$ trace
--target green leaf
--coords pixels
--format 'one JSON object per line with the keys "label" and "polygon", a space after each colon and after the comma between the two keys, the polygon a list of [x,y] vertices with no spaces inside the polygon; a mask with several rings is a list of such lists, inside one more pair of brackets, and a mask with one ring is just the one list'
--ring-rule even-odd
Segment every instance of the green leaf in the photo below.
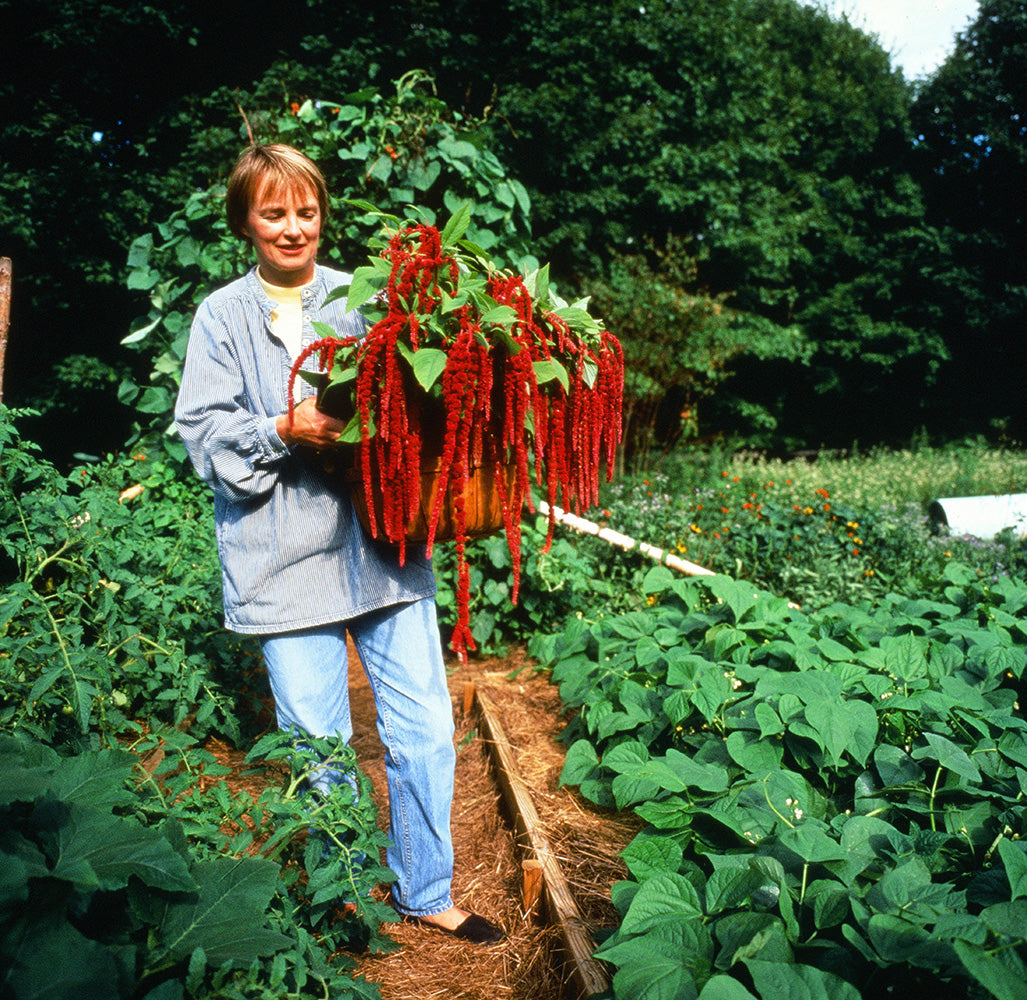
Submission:
{"label": "green leaf", "polygon": [[448,220],[440,236],[441,245],[444,250],[452,247],[463,237],[467,230],[471,219],[471,202],[467,201],[459,207]]}
{"label": "green leaf", "polygon": [[814,967],[798,964],[787,964],[750,959],[745,962],[761,1000],[861,1000],[860,994],[854,986],[837,976]]}
{"label": "green leaf", "polygon": [[595,749],[591,742],[586,739],[579,739],[568,748],[559,781],[560,785],[579,785],[584,779],[593,775],[599,767],[599,759]]}
{"label": "green leaf", "polygon": [[198,946],[203,948],[211,964],[218,966],[228,962],[235,966],[246,966],[256,958],[290,946],[290,939],[265,927],[265,912],[278,884],[278,866],[273,862],[255,858],[237,859],[219,857],[195,864],[191,873],[199,888],[199,893],[192,901],[171,903],[167,907],[161,928],[163,945],[168,955],[178,960],[186,959]]}
{"label": "green leaf", "polygon": [[1027,981],[1027,968],[1017,954],[1007,949],[1000,950],[997,954],[981,946],[962,940],[956,940],[953,944],[956,954],[972,977],[980,983],[998,1000],[1024,1000],[1024,985]]}
{"label": "green leaf", "polygon": [[52,873],[54,878],[61,878],[81,886],[112,890],[125,887],[133,876],[148,885],[171,892],[189,892],[195,890],[195,884],[184,861],[157,830],[141,826],[133,821],[113,815],[109,812],[73,803],[66,821],[58,831],[59,856]]}
{"label": "green leaf", "polygon": [[683,858],[683,850],[680,844],[672,838],[641,833],[620,853],[630,873],[640,882],[667,872],[676,873],[680,868]]}
{"label": "green leaf", "polygon": [[135,969],[125,967],[130,954],[86,937],[66,920],[55,922],[52,911],[48,911],[15,921],[0,938],[0,950],[4,958],[3,980],[6,995],[23,1000],[54,1000],[58,998],[74,998],[78,1000],[100,1000],[125,995],[116,988],[119,982],[134,981]]}
{"label": "green leaf", "polygon": [[666,566],[658,565],[651,568],[646,574],[642,582],[642,593],[647,594],[660,593],[670,588],[674,581],[674,574]]}
{"label": "green leaf", "polygon": [[517,312],[512,307],[505,305],[497,305],[481,315],[479,319],[479,323],[483,329],[488,326],[499,326],[508,327],[517,320],[518,316]]}
{"label": "green leaf", "polygon": [[569,376],[564,366],[555,359],[552,358],[534,362],[533,365],[536,381],[539,385],[555,380],[559,381],[565,392],[569,392]]}
{"label": "green leaf", "polygon": [[834,767],[840,767],[844,756],[847,752],[862,766],[875,747],[878,729],[877,713],[868,703],[857,700],[832,700],[823,699],[808,705],[805,711],[806,719],[817,731],[821,745],[831,758]]}
{"label": "green leaf", "polygon": [[446,369],[447,357],[445,351],[435,348],[423,347],[412,353],[411,366],[416,379],[425,391],[429,391]]}
{"label": "green leaf", "polygon": [[744,618],[747,612],[755,607],[759,596],[754,585],[743,581],[738,581],[726,576],[718,575],[706,578],[703,581],[718,600],[728,605],[734,615],[735,623],[740,623]]}
{"label": "green leaf", "polygon": [[698,1000],[758,1000],[738,980],[725,975],[715,975],[708,980],[699,995]]}
{"label": "green leaf", "polygon": [[696,919],[702,917],[702,905],[695,887],[684,876],[668,872],[646,881],[634,898],[621,926],[621,932],[625,934],[636,934],[648,932],[657,933],[671,925],[679,924],[687,918]]}
{"label": "green leaf", "polygon": [[782,844],[794,851],[806,862],[824,864],[845,860],[847,856],[844,848],[835,841],[820,827],[813,821],[801,823],[794,827],[783,831],[779,839]]}
{"label": "green leaf", "polygon": [[738,765],[751,774],[763,775],[780,767],[783,759],[783,747],[781,741],[767,740],[762,733],[735,731],[730,733],[726,741],[726,747],[731,757]]}
{"label": "green leaf", "polygon": [[1027,854],[1022,848],[1022,842],[1015,844],[1006,839],[1002,839],[997,847],[1010,884],[1012,900],[1027,897]]}
{"label": "green leaf", "polygon": [[625,942],[638,956],[627,962],[615,974],[613,980],[615,995],[640,1000],[696,1000],[697,990],[694,978],[676,956],[663,954],[661,949],[642,941]]}
{"label": "green leaf", "polygon": [[360,266],[354,271],[346,299],[346,311],[357,310],[386,287],[386,279],[375,266]]}
{"label": "green leaf", "polygon": [[911,755],[915,760],[929,759],[937,761],[941,766],[950,770],[970,782],[979,783],[981,779],[980,771],[966,752],[946,737],[936,734],[926,732],[923,734],[929,746],[917,748]]}

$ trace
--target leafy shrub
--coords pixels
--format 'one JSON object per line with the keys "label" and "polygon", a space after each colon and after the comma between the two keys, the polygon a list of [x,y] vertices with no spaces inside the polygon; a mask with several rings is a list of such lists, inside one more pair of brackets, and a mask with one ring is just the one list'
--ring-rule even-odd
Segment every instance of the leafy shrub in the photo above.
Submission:
{"label": "leafy shrub", "polygon": [[[392,913],[365,896],[369,888],[390,873],[367,860],[382,843],[366,777],[356,773],[352,751],[315,740],[302,752],[280,733],[253,749],[274,760],[289,756],[283,788],[270,785],[257,799],[231,794],[220,780],[226,771],[181,732],[165,730],[136,742],[137,755],[121,750],[88,751],[64,759],[40,743],[0,734],[0,765],[6,778],[0,794],[4,878],[0,893],[0,949],[4,995],[23,1000],[60,997],[211,998],[343,998],[379,996],[375,985],[349,978],[353,963],[342,956],[329,963],[328,949],[384,947],[377,923]],[[343,795],[313,805],[303,787],[323,758],[353,772],[363,796],[356,806]],[[335,918],[340,887],[348,885],[360,902],[360,913],[346,922]],[[160,761],[150,774],[142,770],[141,756]]]}
{"label": "leafy shrub", "polygon": [[596,954],[617,966],[613,996],[633,1000],[679,996],[784,998],[799,995],[855,999],[921,988],[945,996],[1017,998],[1027,977],[1027,861],[1023,846],[1027,734],[1022,705],[1027,639],[1027,584],[1005,577],[992,585],[953,563],[925,596],[830,607],[808,615],[750,584],[718,576],[684,581],[657,567],[647,577],[653,608],[591,623],[574,622],[559,636],[537,639],[531,648],[552,671],[566,705],[578,708],[562,778],[600,805],[633,810],[650,825],[623,853],[633,878],[611,889],[624,922]]}
{"label": "leafy shrub", "polygon": [[0,485],[0,677],[3,681],[0,724],[11,732],[24,732],[53,745],[110,742],[129,719],[150,718],[178,725],[187,720],[198,738],[215,727],[237,739],[240,734],[238,707],[242,665],[253,647],[223,631],[220,620],[220,576],[213,536],[211,506],[203,488],[162,460],[150,461],[142,454],[81,467],[66,476],[40,457],[36,448],[21,438],[7,413],[0,417],[0,458],[5,472]]}

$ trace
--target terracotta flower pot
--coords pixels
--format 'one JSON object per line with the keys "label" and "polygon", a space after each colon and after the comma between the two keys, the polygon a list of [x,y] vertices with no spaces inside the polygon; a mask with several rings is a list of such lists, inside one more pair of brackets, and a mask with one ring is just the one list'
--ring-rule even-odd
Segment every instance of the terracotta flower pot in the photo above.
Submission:
{"label": "terracotta flower pot", "polygon": [[[483,465],[472,468],[464,493],[465,539],[480,538],[501,532],[504,528],[502,503],[494,469]],[[441,483],[441,459],[422,461],[421,472],[420,498],[417,510],[406,529],[406,542],[422,544],[428,542],[430,517]],[[434,542],[454,541],[458,536],[452,483],[448,483],[445,496],[434,535]],[[354,507],[364,529],[371,535],[371,524],[365,492],[359,469],[354,467],[347,475],[351,481]],[[380,492],[376,490],[374,499],[375,523],[380,526],[384,520],[384,510]],[[511,463],[505,467],[505,483],[508,496],[514,485],[517,468]],[[372,456],[372,465],[377,468]]]}

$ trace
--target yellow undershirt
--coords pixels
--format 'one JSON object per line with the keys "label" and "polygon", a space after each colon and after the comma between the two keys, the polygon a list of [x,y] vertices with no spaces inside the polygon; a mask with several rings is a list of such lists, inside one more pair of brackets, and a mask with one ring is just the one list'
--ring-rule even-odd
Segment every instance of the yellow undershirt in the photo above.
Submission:
{"label": "yellow undershirt", "polygon": [[302,300],[302,292],[307,285],[292,287],[280,287],[272,285],[263,279],[258,270],[257,276],[266,294],[276,305],[271,314],[271,331],[283,343],[292,359],[296,358],[301,352],[303,319]]}

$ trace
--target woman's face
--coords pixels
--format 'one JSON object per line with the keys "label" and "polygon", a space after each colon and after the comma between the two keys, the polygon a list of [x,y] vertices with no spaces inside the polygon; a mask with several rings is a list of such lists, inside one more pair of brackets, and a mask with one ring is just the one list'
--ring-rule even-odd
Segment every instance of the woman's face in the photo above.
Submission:
{"label": "woman's face", "polygon": [[313,188],[308,186],[276,187],[266,182],[258,191],[247,215],[245,232],[255,248],[261,276],[269,283],[281,287],[293,287],[305,284],[313,278],[321,225],[321,215],[317,197]]}

